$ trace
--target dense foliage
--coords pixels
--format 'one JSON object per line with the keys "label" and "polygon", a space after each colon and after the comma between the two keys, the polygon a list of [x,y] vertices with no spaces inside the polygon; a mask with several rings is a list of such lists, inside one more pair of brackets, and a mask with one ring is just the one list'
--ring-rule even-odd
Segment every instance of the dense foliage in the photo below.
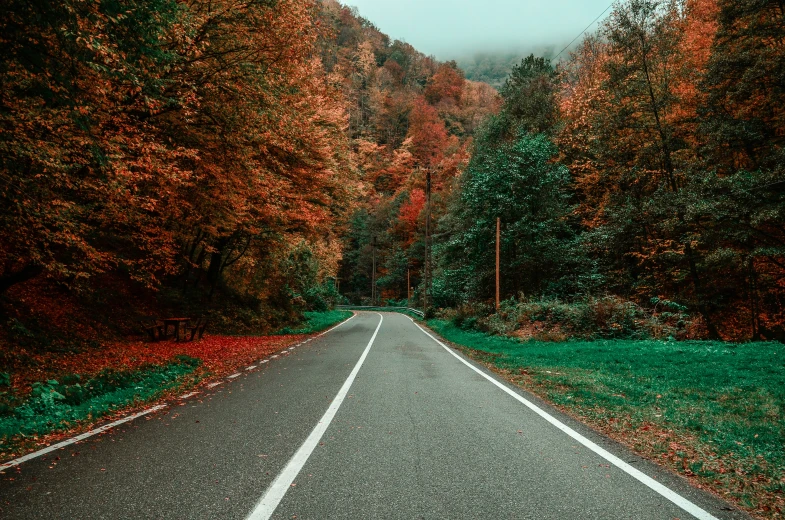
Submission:
{"label": "dense foliage", "polygon": [[304,247],[319,261],[319,280],[335,267],[335,222],[341,218],[352,191],[353,174],[342,91],[325,71],[316,51],[320,40],[333,37],[321,28],[321,4],[314,1],[159,1],[151,2],[5,2],[0,13],[3,53],[0,63],[0,241],[0,293],[5,294],[29,279],[45,288],[60,287],[87,293],[106,287],[108,279],[132,293],[170,288],[168,301],[176,311],[179,300],[212,297],[216,291],[288,302],[296,295],[295,273],[284,271],[279,260]]}
{"label": "dense foliage", "polygon": [[[376,300],[423,302],[426,288],[434,306],[454,306],[467,301],[490,301],[494,292],[494,239],[496,219],[502,220],[502,299],[574,301],[613,297],[650,310],[655,301],[668,301],[692,314],[693,337],[785,338],[783,163],[783,6],[773,0],[630,0],[617,3],[597,34],[587,37],[570,57],[557,65],[533,55],[518,63],[498,88],[468,80],[455,62],[441,63],[401,41],[392,41],[355,11],[332,0],[189,0],[52,2],[9,0],[0,11],[0,242],[0,297],[4,338],[33,328],[30,314],[45,326],[81,320],[74,308],[101,308],[103,326],[142,313],[216,313],[215,323],[274,328],[309,310],[324,310],[342,298],[369,304],[374,281]],[[426,249],[431,251],[430,279],[426,282]],[[100,334],[83,319],[80,326],[94,337]]]}
{"label": "dense foliage", "polygon": [[354,206],[372,207],[381,197],[395,193],[416,220],[420,193],[411,170],[444,163],[455,172],[465,154],[462,141],[494,106],[495,96],[487,85],[468,84],[453,64],[441,64],[401,42],[392,41],[351,10],[331,0],[229,0],[81,1],[62,3],[11,0],[0,7],[0,223],[0,327],[0,342],[18,343],[12,329],[42,329],[26,336],[52,337],[56,329],[99,335],[87,321],[103,322],[102,333],[133,330],[133,318],[146,314],[211,315],[214,329],[273,328],[293,320],[305,310],[324,310],[338,301],[336,280],[344,224],[362,217]]}
{"label": "dense foliage", "polygon": [[712,0],[631,0],[617,4],[597,34],[587,37],[569,59],[553,69],[547,60],[530,56],[517,65],[500,91],[503,101],[500,113],[486,121],[473,146],[472,157],[436,227],[450,232],[435,236],[436,274],[433,287],[434,304],[454,306],[464,301],[490,301],[494,290],[494,237],[496,216],[502,220],[502,298],[549,299],[583,303],[613,295],[652,312],[657,302],[667,301],[695,315],[687,335],[732,338],[785,338],[785,303],[782,292],[785,277],[783,109],[785,13],[780,2]]}

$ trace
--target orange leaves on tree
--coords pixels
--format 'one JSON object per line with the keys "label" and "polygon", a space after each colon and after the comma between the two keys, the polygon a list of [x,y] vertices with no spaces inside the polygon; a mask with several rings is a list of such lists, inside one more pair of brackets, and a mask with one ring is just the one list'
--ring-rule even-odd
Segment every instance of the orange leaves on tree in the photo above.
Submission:
{"label": "orange leaves on tree", "polygon": [[435,105],[441,102],[460,104],[465,82],[463,74],[457,67],[454,61],[440,65],[437,71],[429,81],[424,92],[424,96],[429,103]]}
{"label": "orange leaves on tree", "polygon": [[430,106],[422,96],[415,101],[410,118],[409,135],[411,139],[411,148],[412,154],[417,164],[426,168],[431,168],[437,165],[443,158],[445,150],[448,144],[448,136],[444,122],[439,116],[435,108]]}
{"label": "orange leaves on tree", "polygon": [[425,193],[420,189],[413,189],[409,195],[409,199],[401,205],[399,215],[399,219],[406,227],[409,232],[414,233],[417,228],[419,217],[425,205],[426,199]]}

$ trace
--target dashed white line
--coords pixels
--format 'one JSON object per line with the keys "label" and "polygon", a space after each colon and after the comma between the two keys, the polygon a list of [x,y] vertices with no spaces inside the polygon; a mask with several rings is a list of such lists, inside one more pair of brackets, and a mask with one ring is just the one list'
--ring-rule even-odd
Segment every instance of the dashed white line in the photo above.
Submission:
{"label": "dashed white line", "polygon": [[324,434],[341,405],[366,358],[381,327],[384,317],[379,313],[380,320],[371,338],[357,363],[327,410],[305,441],[285,467],[268,488],[254,509],[247,518],[247,520],[268,520],[275,510]]}
{"label": "dashed white line", "polygon": [[274,359],[280,356],[277,355],[273,355],[269,357],[272,359]]}
{"label": "dashed white line", "polygon": [[[113,428],[117,426],[166,407],[166,404],[160,404],[140,412],[121,419],[52,445],[48,447],[28,454],[13,460],[0,464],[0,472],[59,449],[78,442]],[[354,318],[356,314],[333,327],[319,334],[319,336],[324,335],[337,328]],[[181,399],[192,397],[200,392],[192,392],[179,397]],[[207,388],[213,388],[223,383],[223,381],[219,381],[207,385]],[[238,377],[242,374],[237,373],[227,377],[230,379]],[[269,362],[266,358],[265,360],[260,361],[260,364]],[[279,356],[275,355],[270,358],[275,358]],[[248,369],[255,368],[250,366]]]}
{"label": "dashed white line", "polygon": [[266,359],[259,362],[262,363],[260,364],[267,363],[270,361]]}
{"label": "dashed white line", "polygon": [[612,464],[698,519],[703,520],[719,520],[703,509],[609,452],[555,418],[544,410],[479,369],[457,354],[446,345],[415,323],[420,330],[452,355],[471,369],[492,383],[506,393],[533,411],[552,425]]}
{"label": "dashed white line", "polygon": [[258,367],[256,365],[252,365],[250,366],[249,366],[245,369],[249,371],[254,369]]}
{"label": "dashed white line", "polygon": [[27,461],[83,440],[113,428],[117,426],[166,407],[166,405],[162,404],[150,408],[84,433],[74,437],[52,445],[48,447],[7,462],[0,465],[0,472],[9,468],[17,466]]}

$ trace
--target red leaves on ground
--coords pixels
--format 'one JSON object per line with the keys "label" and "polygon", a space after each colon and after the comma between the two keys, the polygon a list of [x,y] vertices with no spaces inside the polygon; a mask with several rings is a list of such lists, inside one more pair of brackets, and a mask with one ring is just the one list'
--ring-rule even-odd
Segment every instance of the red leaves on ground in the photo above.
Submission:
{"label": "red leaves on ground", "polygon": [[218,374],[223,374],[285,348],[301,339],[305,335],[249,336],[217,336],[205,336],[202,340],[191,342],[181,342],[169,341],[150,343],[138,341],[132,342],[114,342],[97,349],[87,349],[78,353],[48,353],[33,356],[36,369],[19,373],[13,385],[23,390],[29,389],[32,382],[48,379],[56,379],[62,375],[71,373],[89,376],[105,369],[132,370],[149,364],[160,365],[173,361],[180,354],[203,360],[203,369]]}

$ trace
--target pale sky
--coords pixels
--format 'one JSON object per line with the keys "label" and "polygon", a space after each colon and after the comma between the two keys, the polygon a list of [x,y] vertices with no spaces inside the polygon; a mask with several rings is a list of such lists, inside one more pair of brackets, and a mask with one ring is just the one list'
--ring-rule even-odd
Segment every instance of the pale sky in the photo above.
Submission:
{"label": "pale sky", "polygon": [[[476,52],[525,50],[546,46],[558,47],[557,53],[610,5],[611,0],[342,0],[346,5],[358,7],[360,15],[369,20],[392,38],[406,41],[425,54],[434,55],[440,60],[451,59]],[[589,31],[596,30],[597,23]],[[609,16],[610,10],[602,17]]]}

